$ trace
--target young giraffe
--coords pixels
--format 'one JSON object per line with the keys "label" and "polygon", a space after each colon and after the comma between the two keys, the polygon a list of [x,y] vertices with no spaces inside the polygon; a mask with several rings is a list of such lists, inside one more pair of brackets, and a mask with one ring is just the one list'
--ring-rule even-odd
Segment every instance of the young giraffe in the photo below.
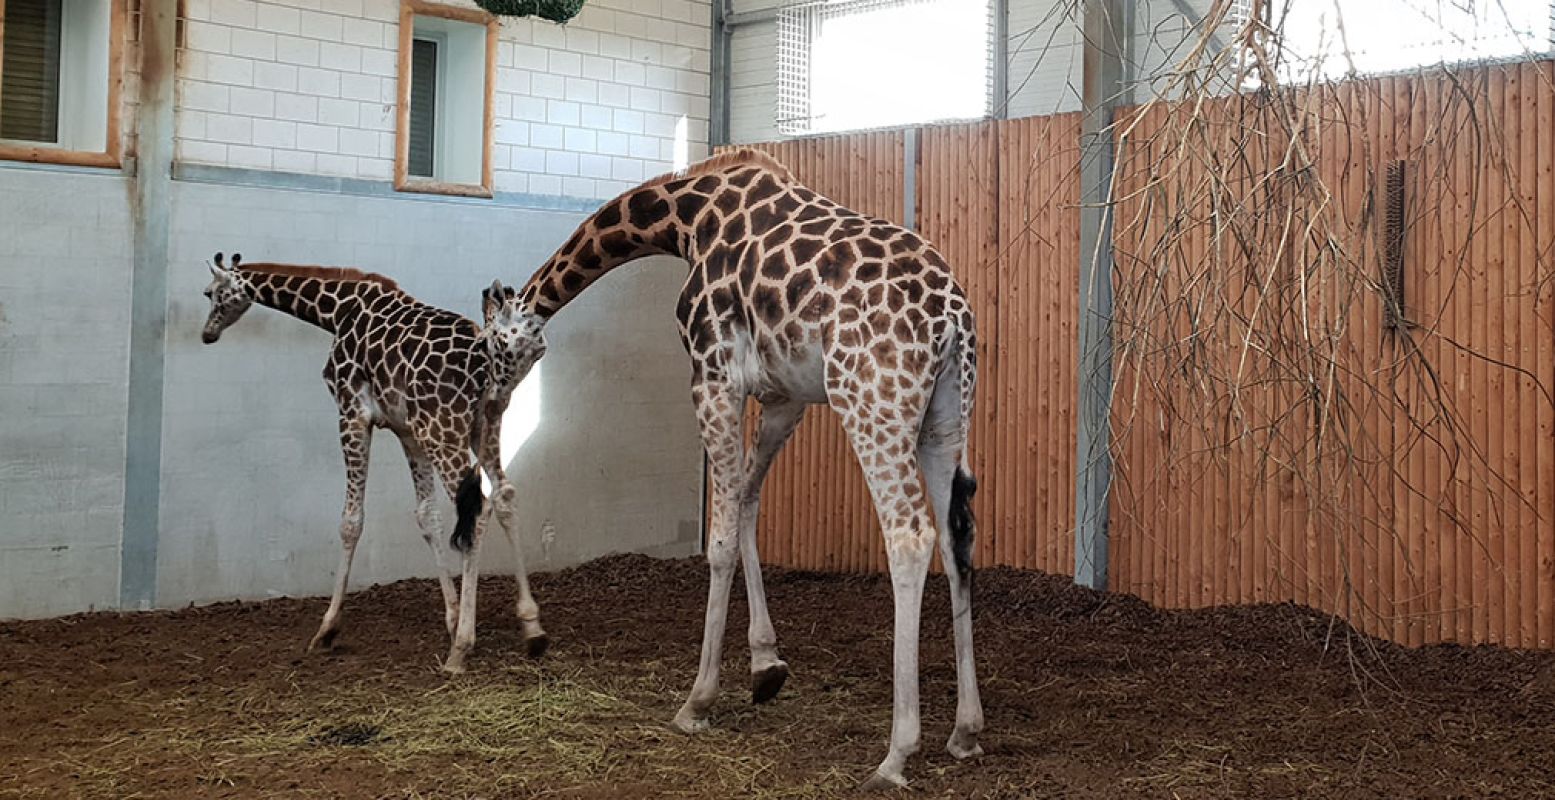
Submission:
{"label": "young giraffe", "polygon": [[[540,656],[549,642],[539,623],[539,610],[530,592],[512,515],[514,488],[506,479],[499,453],[501,416],[517,383],[533,364],[522,355],[492,358],[476,324],[464,317],[417,301],[384,276],[348,269],[272,264],[243,264],[235,253],[229,270],[218,252],[211,268],[213,280],[204,292],[212,306],[201,339],[211,345],[256,302],[313,324],[335,335],[323,376],[338,406],[340,437],[347,470],[347,486],[340,530],[342,552],[330,605],[308,649],[331,647],[341,628],[341,610],[353,555],[361,534],[372,430],[383,426],[397,434],[412,472],[417,499],[416,518],[436,562],[452,646],[444,670],[461,673],[468,650],[473,648],[479,549],[485,522],[479,472],[483,468],[494,490],[492,506],[517,557],[518,613],[530,655]],[[440,542],[442,526],[434,495],[438,477],[459,513],[449,546],[464,553],[460,590],[456,596]],[[537,359],[545,347],[541,339],[528,351]],[[478,466],[469,464],[472,449]]]}
{"label": "young giraffe", "polygon": [[[965,452],[976,377],[974,319],[966,298],[941,256],[913,231],[845,209],[800,184],[775,159],[742,149],[645,183],[606,204],[582,225],[519,291],[493,286],[506,301],[500,313],[486,315],[494,349],[523,353],[547,320],[607,271],[645,255],[668,254],[684,257],[692,266],[676,309],[683,342],[693,361],[692,395],[709,461],[713,491],[708,549],[711,576],[700,666],[694,688],[672,723],[686,733],[705,729],[716,697],[728,596],[737,557],[743,562],[749,606],[752,685],[756,703],[772,698],[787,677],[766,606],[754,538],[762,478],[810,404],[827,403],[840,415],[870,488],[887,546],[895,605],[893,726],[888,754],[865,785],[880,788],[905,784],[904,765],[919,743],[918,644],[921,595],[936,537],[946,565],[952,595],[958,693],[955,728],[946,747],[958,759],[981,753],[976,737],[985,724],[974,669],[971,611],[972,479]],[[754,450],[744,448],[743,410],[752,395],[762,404]]]}

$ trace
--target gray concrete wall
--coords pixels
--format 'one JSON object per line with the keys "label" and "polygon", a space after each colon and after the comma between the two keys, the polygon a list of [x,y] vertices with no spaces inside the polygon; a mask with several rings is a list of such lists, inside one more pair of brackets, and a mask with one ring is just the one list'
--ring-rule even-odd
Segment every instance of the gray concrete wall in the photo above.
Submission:
{"label": "gray concrete wall", "polygon": [[[344,483],[334,408],[320,375],[329,347],[329,334],[258,306],[211,347],[197,339],[208,307],[200,292],[209,277],[203,261],[216,251],[243,252],[245,259],[358,266],[392,275],[411,295],[477,318],[480,291],[493,277],[520,284],[571,232],[583,214],[494,207],[488,203],[376,197],[181,182],[175,184],[164,429],[162,530],[159,545],[157,603],[164,606],[231,598],[327,594],[340,550],[337,533]],[[689,364],[674,329],[673,306],[685,269],[683,261],[663,259],[613,273],[564,311],[550,326],[548,354],[538,370],[539,425],[511,462],[530,569],[555,569],[618,550],[687,556],[699,548],[701,454],[688,394]],[[433,574],[431,557],[413,520],[414,494],[398,441],[382,431],[374,439],[365,531],[352,573],[352,586]],[[487,539],[486,571],[511,572],[512,553],[500,535]],[[453,520],[452,507],[444,500],[444,521]]]}
{"label": "gray concrete wall", "polygon": [[[215,251],[242,252],[248,259],[358,266],[392,275],[416,297],[475,317],[481,289],[495,277],[519,284],[569,235],[584,212],[536,210],[505,203],[240,186],[230,183],[174,182],[162,434],[161,504],[154,605],[165,607],[226,599],[327,594],[338,558],[338,520],[345,487],[334,407],[320,374],[331,341],[327,333],[258,306],[213,346],[200,345],[198,332],[207,312],[205,260]],[[130,180],[118,174],[0,165],[0,427],[0,618],[50,616],[115,606],[119,600],[124,501],[131,263]],[[699,550],[702,457],[688,393],[689,363],[675,334],[673,308],[686,268],[677,258],[638,263],[608,276],[552,321],[549,353],[522,395],[538,402],[533,434],[512,453],[509,469],[519,489],[521,533],[531,570],[562,568],[613,551],[685,556]],[[414,493],[397,439],[380,431],[374,443],[365,535],[352,574],[352,587],[434,573],[432,562],[413,519]],[[512,549],[496,534],[483,554],[487,573],[512,572]],[[507,424],[518,431],[528,408],[515,406]]]}
{"label": "gray concrete wall", "polygon": [[32,167],[0,168],[0,617],[41,617],[116,605],[118,598],[119,545],[123,510],[130,262],[129,179],[117,174]]}

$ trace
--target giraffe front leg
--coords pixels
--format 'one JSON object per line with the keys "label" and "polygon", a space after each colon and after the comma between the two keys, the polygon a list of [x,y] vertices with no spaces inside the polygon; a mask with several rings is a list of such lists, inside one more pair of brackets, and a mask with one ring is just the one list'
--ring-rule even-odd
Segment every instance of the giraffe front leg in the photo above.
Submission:
{"label": "giraffe front leg", "polygon": [[308,651],[331,648],[341,629],[341,614],[352,560],[363,528],[365,490],[370,448],[370,427],[366,420],[355,417],[342,417],[340,424],[341,444],[347,471],[346,493],[340,528],[342,551],[336,574],[331,601],[318,630],[308,645]]}
{"label": "giraffe front leg", "polygon": [[523,633],[527,655],[532,658],[538,658],[544,655],[549,645],[549,638],[541,626],[539,608],[531,593],[526,570],[522,545],[518,538],[513,510],[513,506],[516,490],[498,470],[497,483],[500,487],[493,495],[494,511],[514,553],[517,590],[517,606],[516,611]]}
{"label": "giraffe front leg", "polygon": [[702,382],[693,387],[693,398],[703,439],[708,453],[713,493],[707,554],[710,570],[710,581],[698,675],[689,696],[672,721],[672,727],[686,733],[700,732],[709,726],[708,714],[717,698],[722,644],[727,618],[727,602],[738,552],[739,498],[742,461],[741,420],[744,398],[725,384]]}
{"label": "giraffe front leg", "polygon": [[485,419],[478,448],[478,459],[494,488],[491,500],[495,515],[514,553],[517,590],[516,614],[523,633],[527,656],[539,659],[549,648],[549,639],[540,623],[538,606],[531,593],[514,511],[517,490],[506,477],[501,458],[500,447],[502,414],[507,404],[507,398],[503,397],[500,402],[483,408],[481,412]]}
{"label": "giraffe front leg", "polygon": [[789,675],[789,666],[779,655],[776,636],[768,611],[756,541],[756,529],[761,489],[769,467],[802,418],[806,407],[803,403],[763,403],[755,446],[749,455],[744,473],[744,486],[740,502],[739,544],[750,616],[748,637],[751,654],[751,683],[752,701],[758,704],[767,702],[778,694]]}

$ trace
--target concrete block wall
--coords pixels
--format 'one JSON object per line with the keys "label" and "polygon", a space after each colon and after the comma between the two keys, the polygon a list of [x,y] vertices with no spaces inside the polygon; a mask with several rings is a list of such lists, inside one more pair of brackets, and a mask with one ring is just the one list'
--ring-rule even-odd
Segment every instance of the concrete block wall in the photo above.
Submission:
{"label": "concrete block wall", "polygon": [[[775,22],[737,26],[731,33],[729,54],[730,138],[737,143],[773,141],[783,138],[777,126],[776,112],[779,96],[776,66],[779,25]],[[732,3],[734,12],[745,13],[778,8],[787,4],[782,0],[736,0]]]}
{"label": "concrete block wall", "polygon": [[1007,33],[1008,75],[1007,115],[1012,118],[1060,113],[1080,109],[1083,41],[1081,27],[1081,4],[1072,0],[1010,0]]}
{"label": "concrete block wall", "polygon": [[127,202],[129,180],[120,175],[34,168],[0,171],[0,410],[0,616],[40,617],[115,605],[117,601],[123,505],[128,359],[130,219]]}
{"label": "concrete block wall", "polygon": [[[710,9],[707,0],[593,0],[566,27],[531,19],[502,21],[496,81],[493,163],[496,191],[604,199],[671,168],[681,118],[690,159],[706,155],[709,117]],[[177,159],[186,163],[389,181],[393,167],[399,13],[399,0],[186,0],[187,25],[179,69]]]}

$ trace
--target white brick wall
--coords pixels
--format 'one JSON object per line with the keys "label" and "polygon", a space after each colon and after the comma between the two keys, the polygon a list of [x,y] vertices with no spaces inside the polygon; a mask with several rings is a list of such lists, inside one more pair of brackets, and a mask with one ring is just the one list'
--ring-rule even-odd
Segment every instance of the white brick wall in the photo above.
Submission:
{"label": "white brick wall", "polygon": [[[186,37],[179,63],[177,157],[182,162],[384,180],[392,175],[394,139],[399,2],[395,0],[186,0]],[[706,154],[710,106],[709,6],[707,0],[591,0],[566,27],[535,20],[503,20],[499,46],[495,104],[494,177],[497,191],[569,195],[591,199],[612,196],[635,181],[670,169],[677,121],[686,116],[691,158]]]}

